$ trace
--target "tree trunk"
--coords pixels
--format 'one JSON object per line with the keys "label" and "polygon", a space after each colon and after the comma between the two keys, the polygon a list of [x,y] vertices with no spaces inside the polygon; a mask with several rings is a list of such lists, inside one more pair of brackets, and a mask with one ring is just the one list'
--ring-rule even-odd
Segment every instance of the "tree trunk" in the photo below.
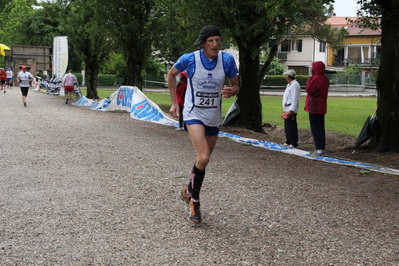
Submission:
{"label": "tree trunk", "polygon": [[[377,105],[378,108],[377,113],[379,129],[376,139],[376,145],[373,150],[376,152],[399,152],[399,69],[399,61],[398,57],[399,49],[399,26],[397,22],[397,18],[393,16],[387,16],[383,13],[381,21],[382,38],[381,41],[382,48],[381,63],[379,69],[377,81],[378,98]],[[399,11],[399,10],[385,10],[385,13],[389,12],[392,14]]]}
{"label": "tree trunk", "polygon": [[98,80],[98,69],[94,67],[86,67],[86,77],[87,91],[87,95],[86,97],[90,99],[99,99],[97,90]]}
{"label": "tree trunk", "polygon": [[253,59],[253,54],[251,54],[252,49],[244,49],[240,47],[239,50],[239,56],[240,64],[239,68],[240,72],[240,92],[238,96],[237,102],[240,108],[240,113],[237,118],[232,121],[234,125],[247,128],[257,132],[263,132],[262,123],[262,109],[259,91],[260,89],[260,82],[258,81],[259,65],[259,55],[256,55]]}
{"label": "tree trunk", "polygon": [[137,87],[141,90],[142,90],[142,76],[141,74],[143,65],[143,61],[141,60],[135,60],[133,55],[129,55],[127,61],[127,74],[126,85],[136,86]]}

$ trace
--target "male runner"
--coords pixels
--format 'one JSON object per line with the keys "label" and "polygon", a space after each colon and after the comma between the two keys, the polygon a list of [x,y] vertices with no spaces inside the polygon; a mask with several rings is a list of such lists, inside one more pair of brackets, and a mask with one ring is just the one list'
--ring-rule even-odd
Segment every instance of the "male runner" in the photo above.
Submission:
{"label": "male runner", "polygon": [[[220,51],[221,41],[221,34],[219,29],[214,26],[206,26],[201,31],[199,36],[194,45],[203,47],[203,49],[181,56],[168,73],[168,84],[172,101],[170,112],[173,117],[179,117],[179,108],[176,95],[176,76],[183,71],[188,74],[187,88],[183,112],[184,125],[195,150],[196,156],[196,161],[192,169],[189,185],[181,190],[181,197],[190,206],[190,212],[189,219],[192,223],[197,224],[201,223],[200,202],[200,191],[205,174],[205,169],[210,159],[211,154],[217,142],[221,117],[221,108],[222,94],[225,98],[229,98],[238,94],[239,90],[237,75],[238,71],[234,58],[231,54]],[[231,86],[224,85],[226,75]]]}

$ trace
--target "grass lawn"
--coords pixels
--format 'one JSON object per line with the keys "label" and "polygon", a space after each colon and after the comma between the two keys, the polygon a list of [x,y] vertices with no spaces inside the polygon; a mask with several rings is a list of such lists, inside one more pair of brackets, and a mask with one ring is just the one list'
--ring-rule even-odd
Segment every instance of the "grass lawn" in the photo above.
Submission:
{"label": "grass lawn", "polygon": [[[377,98],[373,97],[329,97],[327,105],[328,111],[325,118],[327,130],[331,130],[345,135],[349,135],[357,137],[364,123],[369,115],[373,114],[376,108]],[[262,106],[263,121],[269,123],[276,123],[278,127],[283,127],[283,121],[280,117],[282,110],[282,96],[261,96]],[[170,106],[170,97],[168,93],[164,93],[146,92],[146,96],[156,103],[163,110],[168,110]],[[307,113],[303,110],[305,97],[301,97],[298,118],[298,127],[306,129],[310,127]],[[223,98],[222,115],[224,116],[235,99],[229,99]],[[110,96],[115,91],[111,90],[98,90],[98,96],[102,99]],[[82,94],[86,95],[86,91],[82,90]]]}

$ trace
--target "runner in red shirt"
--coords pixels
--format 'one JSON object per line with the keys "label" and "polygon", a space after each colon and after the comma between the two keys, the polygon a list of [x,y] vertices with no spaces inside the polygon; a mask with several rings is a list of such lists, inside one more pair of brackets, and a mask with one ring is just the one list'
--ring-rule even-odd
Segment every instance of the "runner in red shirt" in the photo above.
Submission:
{"label": "runner in red shirt", "polygon": [[6,72],[4,68],[1,68],[0,71],[0,82],[1,90],[5,89],[4,90],[4,93],[6,93],[6,86],[5,86],[7,78]]}

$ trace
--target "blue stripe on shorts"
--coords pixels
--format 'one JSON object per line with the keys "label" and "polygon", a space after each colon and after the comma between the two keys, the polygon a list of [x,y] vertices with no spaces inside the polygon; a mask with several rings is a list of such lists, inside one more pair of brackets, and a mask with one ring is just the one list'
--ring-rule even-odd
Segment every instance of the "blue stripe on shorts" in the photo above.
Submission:
{"label": "blue stripe on shorts", "polygon": [[199,124],[204,126],[205,128],[205,135],[208,136],[214,136],[219,134],[219,127],[212,127],[204,125],[205,124],[201,121],[197,119],[194,119],[190,120],[184,121],[185,124],[184,126],[186,131],[187,129],[185,125],[188,125]]}

